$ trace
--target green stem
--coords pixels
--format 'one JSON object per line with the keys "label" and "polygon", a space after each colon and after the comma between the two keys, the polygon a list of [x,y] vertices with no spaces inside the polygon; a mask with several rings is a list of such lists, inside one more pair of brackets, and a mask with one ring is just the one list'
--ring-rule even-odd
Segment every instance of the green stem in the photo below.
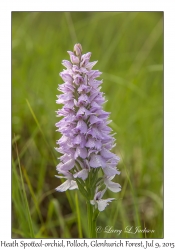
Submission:
{"label": "green stem", "polygon": [[78,196],[77,191],[75,195],[75,199],[77,214],[78,226],[79,238],[83,238],[82,235],[81,221],[80,216],[81,218],[80,213],[79,204],[78,200]]}
{"label": "green stem", "polygon": [[90,203],[90,201],[87,201],[87,205],[88,217],[88,224],[89,238],[96,238],[96,219],[94,217],[93,211],[93,207]]}

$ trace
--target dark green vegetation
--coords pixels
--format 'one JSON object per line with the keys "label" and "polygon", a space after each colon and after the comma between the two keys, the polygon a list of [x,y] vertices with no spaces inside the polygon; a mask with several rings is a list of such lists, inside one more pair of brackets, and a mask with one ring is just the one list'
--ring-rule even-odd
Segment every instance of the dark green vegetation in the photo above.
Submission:
{"label": "dark green vegetation", "polygon": [[[163,13],[159,12],[25,12],[13,12],[12,18],[12,140],[12,236],[18,238],[34,237],[45,238],[59,238],[88,237],[86,211],[86,205],[79,192],[71,191],[64,193],[58,193],[53,190],[61,183],[53,176],[57,173],[55,169],[58,162],[58,155],[55,151],[56,141],[61,136],[55,132],[55,124],[58,120],[54,111],[60,108],[55,104],[58,83],[62,83],[59,73],[63,68],[61,61],[69,58],[66,50],[72,50],[75,43],[80,42],[83,47],[83,52],[92,51],[91,61],[99,60],[95,68],[103,72],[101,77],[104,81],[102,88],[108,101],[105,105],[104,109],[111,112],[111,126],[116,133],[117,145],[114,151],[122,158],[118,166],[122,174],[114,179],[122,185],[122,191],[116,194],[111,192],[107,193],[104,198],[111,197],[117,198],[98,217],[97,225],[105,229],[106,225],[114,230],[122,230],[121,234],[100,232],[98,238],[163,238]],[[133,227],[131,232],[135,232],[135,227],[145,228],[156,231],[153,233],[140,233],[130,234],[125,232],[126,226]]]}

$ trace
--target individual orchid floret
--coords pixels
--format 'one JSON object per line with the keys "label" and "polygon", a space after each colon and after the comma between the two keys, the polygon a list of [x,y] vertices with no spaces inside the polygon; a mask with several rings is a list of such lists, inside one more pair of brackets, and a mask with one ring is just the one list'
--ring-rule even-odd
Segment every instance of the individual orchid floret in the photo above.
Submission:
{"label": "individual orchid floret", "polygon": [[90,201],[91,204],[95,206],[95,208],[99,210],[99,211],[103,211],[109,203],[110,202],[113,200],[114,200],[114,198],[102,199],[103,196],[106,190],[105,188],[103,191],[96,192],[99,190],[97,189],[93,200]]}
{"label": "individual orchid floret", "polygon": [[78,187],[76,181],[73,180],[72,175],[72,174],[68,172],[62,171],[62,174],[64,174],[64,176],[60,176],[56,175],[57,178],[66,178],[67,180],[62,184],[56,188],[56,191],[63,192],[69,189],[70,190],[77,189]]}
{"label": "individual orchid floret", "polygon": [[77,165],[76,163],[76,166],[77,170],[73,175],[74,178],[79,178],[83,180],[83,181],[87,179],[88,175],[90,170],[88,166],[87,160],[86,159],[83,163],[77,159],[77,161],[81,167],[81,171]]}
{"label": "individual orchid floret", "polygon": [[78,172],[77,172],[73,175],[75,179],[76,178],[81,178],[83,180],[87,179],[88,175],[88,170],[87,169],[83,169],[81,170]]}
{"label": "individual orchid floret", "polygon": [[117,183],[110,181],[115,177],[113,176],[110,177],[106,176],[104,178],[104,184],[106,185],[106,189],[107,188],[113,192],[115,192],[116,193],[121,191],[121,185]]}

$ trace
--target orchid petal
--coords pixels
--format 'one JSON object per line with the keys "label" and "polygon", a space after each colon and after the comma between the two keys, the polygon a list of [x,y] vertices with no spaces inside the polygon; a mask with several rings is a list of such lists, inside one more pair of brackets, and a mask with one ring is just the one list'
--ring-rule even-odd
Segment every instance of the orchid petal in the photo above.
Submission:
{"label": "orchid petal", "polygon": [[121,191],[121,187],[120,184],[116,183],[113,182],[107,179],[104,179],[104,182],[108,189],[112,191],[113,192],[120,192]]}
{"label": "orchid petal", "polygon": [[84,169],[80,171],[73,175],[75,179],[76,178],[81,178],[83,180],[87,179],[88,175],[88,172],[90,172],[86,169]]}
{"label": "orchid petal", "polygon": [[113,198],[109,198],[104,200],[102,199],[98,201],[97,202],[98,206],[98,210],[101,211],[103,211],[106,207],[106,206],[110,204],[107,204],[113,200],[115,199]]}

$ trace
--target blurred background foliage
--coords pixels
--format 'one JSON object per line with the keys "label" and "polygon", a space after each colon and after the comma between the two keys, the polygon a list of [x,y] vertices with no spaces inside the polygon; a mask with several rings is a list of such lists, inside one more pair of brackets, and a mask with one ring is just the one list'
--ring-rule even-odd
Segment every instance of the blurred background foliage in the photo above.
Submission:
{"label": "blurred background foliage", "polygon": [[[58,193],[53,190],[61,183],[55,176],[58,155],[55,151],[56,141],[60,136],[55,130],[56,117],[55,112],[59,107],[56,103],[57,87],[62,81],[58,73],[64,69],[60,61],[70,58],[66,51],[73,49],[74,44],[78,42],[82,44],[84,53],[92,51],[91,61],[99,60],[95,68],[103,72],[101,77],[104,81],[102,87],[108,101],[103,108],[111,113],[111,126],[116,133],[117,145],[114,151],[122,158],[118,166],[122,174],[114,180],[122,185],[122,191],[116,194],[109,191],[107,196],[116,198],[116,201],[112,203],[99,215],[97,224],[103,228],[109,226],[113,229],[123,230],[121,234],[100,232],[98,238],[163,238],[163,232],[163,12],[12,12],[12,145],[12,237],[19,238],[69,238],[88,237],[86,211],[86,204],[77,191],[68,191],[64,193]],[[133,227],[132,232],[137,227],[155,230],[155,233],[139,233],[131,234],[124,232],[127,226]],[[78,228],[78,216],[80,212],[81,224]],[[76,210],[78,205],[80,211]]]}

